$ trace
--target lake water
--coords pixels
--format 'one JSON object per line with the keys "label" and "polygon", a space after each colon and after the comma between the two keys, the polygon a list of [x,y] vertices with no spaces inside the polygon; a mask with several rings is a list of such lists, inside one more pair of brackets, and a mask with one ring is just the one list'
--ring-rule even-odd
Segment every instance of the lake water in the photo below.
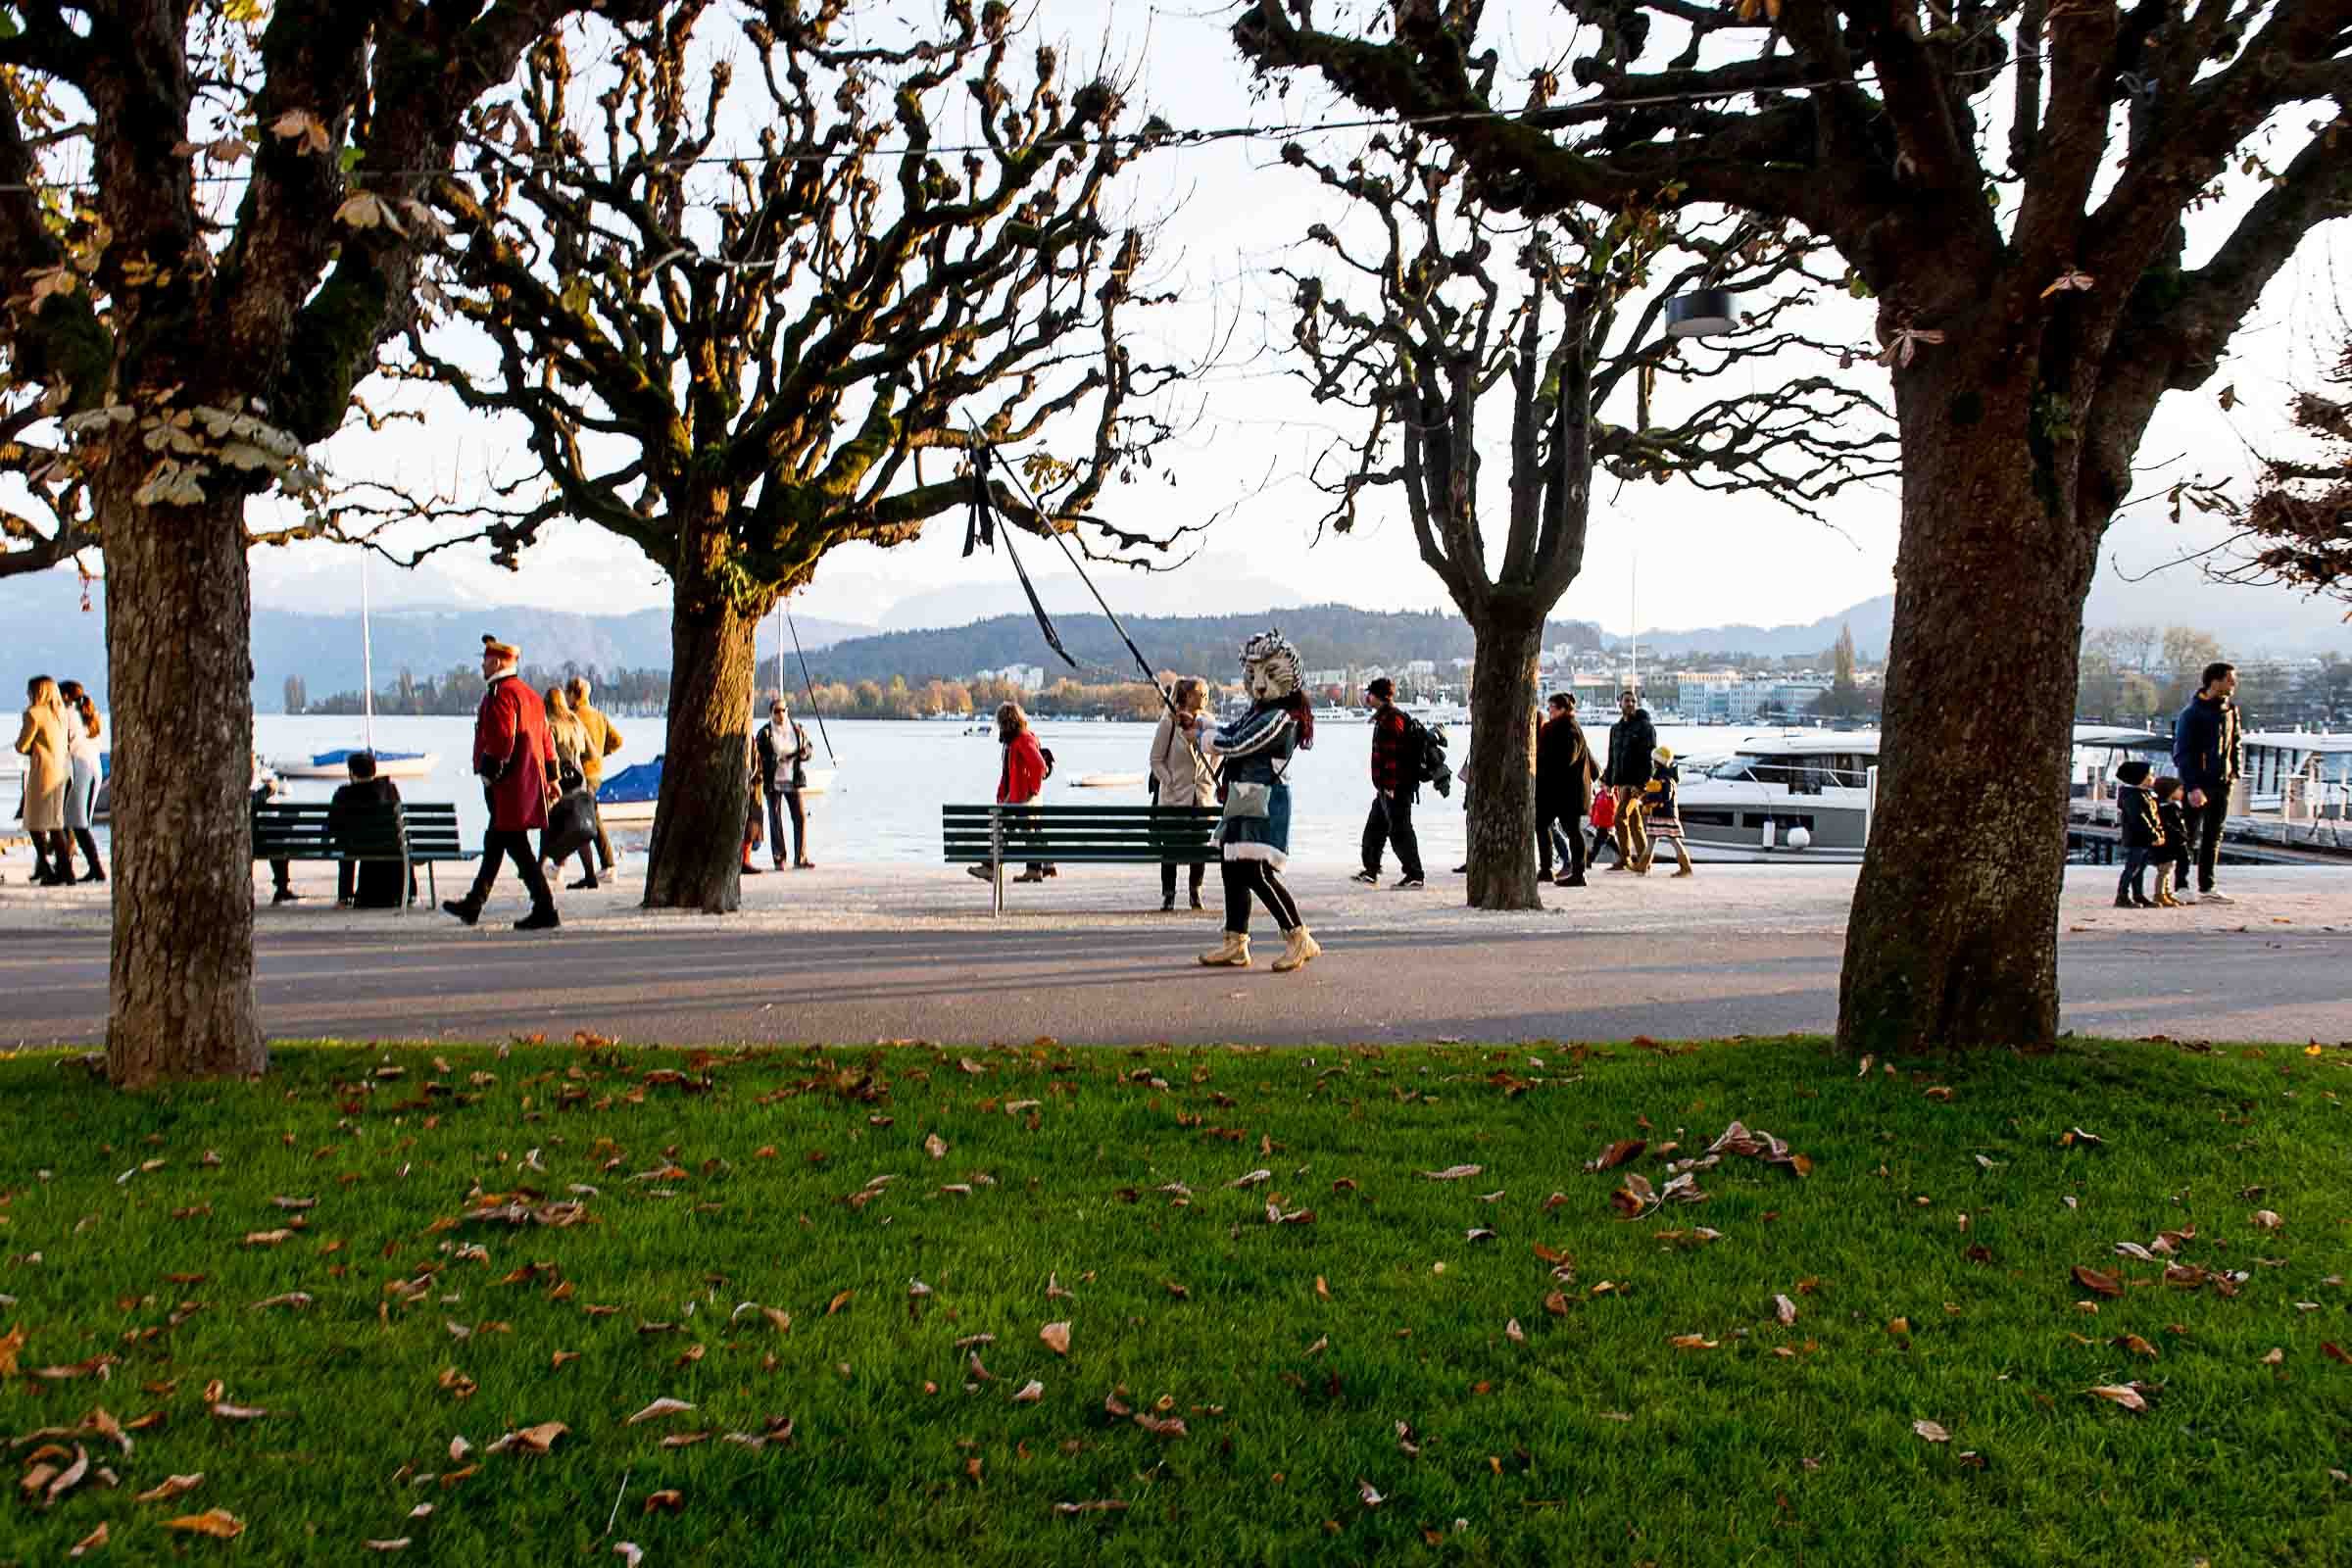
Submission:
{"label": "lake water", "polygon": [[[939,860],[941,806],[993,800],[1002,755],[992,733],[965,735],[963,723],[912,720],[828,720],[833,758],[806,716],[819,763],[839,769],[831,791],[813,798],[810,855],[823,862]],[[1369,724],[1322,722],[1313,749],[1297,757],[1289,777],[1294,790],[1293,856],[1310,863],[1352,863],[1369,803]],[[1042,800],[1053,805],[1112,805],[1144,802],[1145,787],[1079,788],[1075,780],[1093,774],[1144,774],[1154,725],[1040,719],[1037,733],[1057,760]],[[456,803],[466,838],[477,839],[487,823],[479,784],[470,774],[471,718],[377,717],[374,738],[382,750],[438,753],[439,764],[430,776],[397,781],[408,800]],[[257,719],[257,749],[270,760],[361,744],[357,719],[264,714]],[[1461,862],[1466,839],[1459,785],[1447,800],[1425,788],[1416,816],[1426,868],[1439,874]],[[1724,757],[1752,731],[1742,728],[1667,726],[1659,740],[1687,758]],[[610,774],[662,751],[663,723],[658,716],[616,716],[625,748],[607,760]],[[333,780],[287,780],[288,798],[328,800]],[[647,828],[642,823],[613,835],[623,855],[641,852]],[[1468,725],[1447,727],[1456,765],[1466,757]],[[13,814],[19,782],[0,777],[0,813]],[[1595,750],[1605,755],[1606,727],[1587,726]]]}

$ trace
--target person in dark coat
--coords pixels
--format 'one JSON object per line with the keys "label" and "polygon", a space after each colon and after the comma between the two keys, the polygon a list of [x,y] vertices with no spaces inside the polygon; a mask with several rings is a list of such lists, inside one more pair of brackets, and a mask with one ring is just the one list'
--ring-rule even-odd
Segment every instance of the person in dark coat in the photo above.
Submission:
{"label": "person in dark coat", "polygon": [[1592,783],[1597,770],[1588,741],[1576,717],[1577,705],[1573,693],[1557,692],[1547,700],[1548,712],[1539,732],[1536,768],[1537,827],[1543,875],[1550,876],[1555,838],[1559,849],[1559,868],[1554,885],[1576,888],[1587,885],[1583,822],[1590,808]]}
{"label": "person in dark coat", "polygon": [[786,820],[789,816],[793,868],[813,868],[814,862],[808,858],[807,822],[803,797],[807,782],[807,763],[813,754],[806,729],[791,718],[786,702],[780,697],[771,702],[769,721],[756,733],[755,744],[758,754],[759,792],[764,799],[773,864],[779,870],[787,867]]}
{"label": "person in dark coat", "polygon": [[[398,907],[403,900],[402,862],[389,859],[342,860],[337,863],[338,905],[368,908]],[[370,752],[359,751],[347,758],[348,782],[336,788],[330,803],[329,829],[340,842],[345,836],[345,826],[339,819],[348,811],[400,804],[402,796],[393,780],[378,775],[376,759]],[[415,895],[413,871],[405,891],[409,898]]]}
{"label": "person in dark coat", "polygon": [[1615,846],[1619,862],[1610,869],[1631,871],[1646,860],[1648,846],[1641,808],[1645,787],[1653,776],[1656,730],[1650,714],[1639,706],[1637,694],[1630,689],[1620,693],[1618,721],[1610,728],[1607,764],[1601,781],[1615,794]]}
{"label": "person in dark coat", "polygon": [[2160,816],[2152,789],[2147,788],[2151,771],[2149,763],[2135,759],[2123,763],[2116,769],[2118,812],[2123,867],[2117,890],[2116,906],[2126,908],[2155,907],[2141,886],[2146,867],[2165,846]]}
{"label": "person in dark coat", "polygon": [[1362,868],[1352,880],[1377,886],[1384,848],[1394,847],[1401,874],[1395,888],[1413,891],[1426,885],[1412,810],[1418,796],[1421,763],[1412,725],[1394,702],[1394,683],[1386,676],[1374,678],[1364,690],[1372,705],[1371,774],[1376,793],[1361,836]]}
{"label": "person in dark coat", "polygon": [[474,771],[482,777],[490,814],[481,862],[474,884],[463,899],[444,901],[442,908],[469,926],[475,924],[504,859],[512,859],[533,901],[528,915],[514,923],[517,930],[554,929],[562,924],[530,833],[547,825],[548,808],[558,797],[557,761],[541,697],[517,677],[518,649],[485,633],[481,671],[488,687],[477,710],[473,755]]}
{"label": "person in dark coat", "polygon": [[2201,688],[2177,717],[2172,760],[2185,792],[2185,821],[2197,840],[2195,855],[2199,900],[2228,905],[2235,901],[2215,889],[2219,846],[2227,823],[2232,786],[2243,770],[2238,710],[2232,699],[2238,678],[2233,664],[2218,661],[2204,667]]}
{"label": "person in dark coat", "polygon": [[2157,778],[2152,787],[2166,848],[2157,860],[2155,904],[2163,907],[2179,907],[2181,902],[2175,896],[2174,889],[2186,889],[2191,865],[2181,784],[2178,778],[2166,776]]}

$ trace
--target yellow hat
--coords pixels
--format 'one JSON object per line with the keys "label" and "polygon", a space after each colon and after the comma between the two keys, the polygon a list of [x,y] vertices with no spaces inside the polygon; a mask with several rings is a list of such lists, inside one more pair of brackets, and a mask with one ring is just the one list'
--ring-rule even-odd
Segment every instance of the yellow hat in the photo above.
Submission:
{"label": "yellow hat", "polygon": [[492,634],[483,634],[482,640],[486,654],[504,660],[518,660],[520,650],[514,645],[501,641]]}
{"label": "yellow hat", "polygon": [[1655,749],[1654,756],[1659,762],[1671,762],[1674,759],[1674,754],[1670,748],[1664,746],[1660,746]]}

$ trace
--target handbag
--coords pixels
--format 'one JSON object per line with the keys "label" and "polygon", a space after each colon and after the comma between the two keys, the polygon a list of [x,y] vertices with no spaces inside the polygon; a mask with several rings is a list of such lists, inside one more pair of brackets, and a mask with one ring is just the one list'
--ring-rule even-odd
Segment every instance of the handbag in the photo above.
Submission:
{"label": "handbag", "polygon": [[545,858],[559,862],[594,843],[597,835],[596,802],[593,796],[583,788],[564,792],[549,810],[542,849]]}
{"label": "handbag", "polygon": [[1615,825],[1616,806],[1614,795],[1603,793],[1595,796],[1592,804],[1590,815],[1593,826],[1605,832]]}
{"label": "handbag", "polygon": [[1228,784],[1223,815],[1228,818],[1264,818],[1269,816],[1271,784],[1247,781],[1235,781]]}

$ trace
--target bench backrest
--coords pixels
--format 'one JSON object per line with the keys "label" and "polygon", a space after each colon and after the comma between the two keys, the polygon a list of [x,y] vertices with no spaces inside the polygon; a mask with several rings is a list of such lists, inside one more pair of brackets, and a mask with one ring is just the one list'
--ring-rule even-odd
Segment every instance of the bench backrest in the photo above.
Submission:
{"label": "bench backrest", "polygon": [[461,835],[456,807],[453,803],[403,803],[411,858],[416,859],[469,858],[472,853],[466,846]]}
{"label": "bench backrest", "polygon": [[255,858],[349,858],[422,859],[466,858],[453,803],[372,803],[336,806],[331,803],[271,801],[256,807],[253,815],[253,854]]}
{"label": "bench backrest", "polygon": [[1212,859],[1218,853],[1210,837],[1222,813],[1214,807],[1107,806],[1103,807],[944,805],[943,839],[948,860],[988,860],[995,852],[995,825],[1001,815],[1007,858],[1053,858],[1069,860],[1111,860]]}

